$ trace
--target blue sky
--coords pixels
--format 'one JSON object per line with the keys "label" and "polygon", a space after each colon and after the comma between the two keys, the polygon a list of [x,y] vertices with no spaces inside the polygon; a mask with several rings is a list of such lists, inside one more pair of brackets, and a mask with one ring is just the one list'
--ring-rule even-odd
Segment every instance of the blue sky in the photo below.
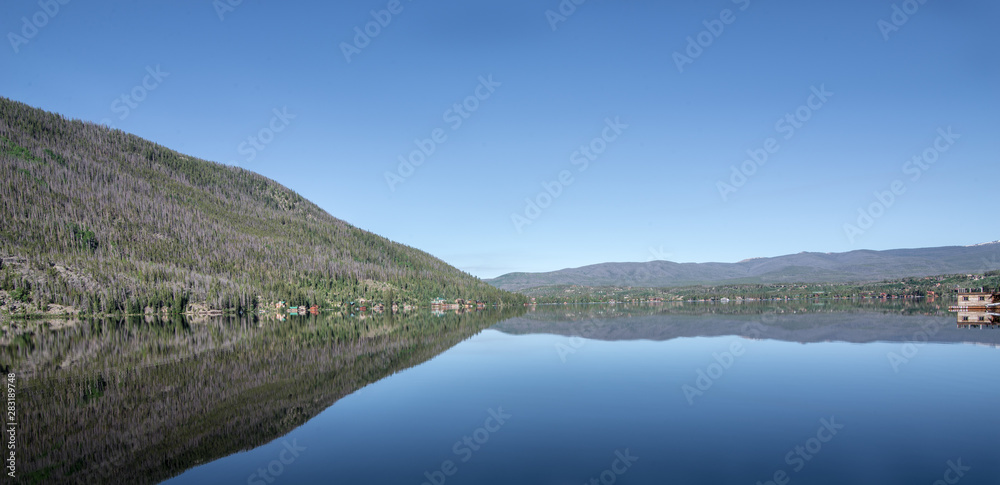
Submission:
{"label": "blue sky", "polygon": [[[588,0],[580,5],[552,0],[273,2],[236,1],[60,2],[4,2],[0,23],[8,43],[0,49],[0,95],[75,118],[106,123],[188,154],[257,171],[303,194],[334,215],[360,227],[429,252],[477,276],[490,277],[512,271],[544,271],[608,261],[727,261],[800,252],[974,244],[999,238],[990,224],[951,225],[959,206],[993,206],[991,188],[968,178],[996,168],[1000,144],[1000,65],[996,55],[998,3],[985,1],[944,2],[733,0],[675,2]],[[419,139],[430,154],[411,171],[398,161],[417,149]],[[748,159],[748,150],[759,155],[771,147],[764,164]],[[355,29],[378,34],[365,40]]]}

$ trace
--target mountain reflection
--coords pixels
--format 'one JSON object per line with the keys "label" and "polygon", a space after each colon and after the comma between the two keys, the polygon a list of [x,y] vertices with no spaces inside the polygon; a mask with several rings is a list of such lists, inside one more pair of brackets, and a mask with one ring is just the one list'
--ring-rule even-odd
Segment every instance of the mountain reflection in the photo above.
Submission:
{"label": "mountain reflection", "polygon": [[386,376],[424,362],[487,327],[525,311],[520,309],[441,315],[376,315],[364,319],[339,315],[299,316],[287,320],[225,317],[192,320],[184,317],[81,321],[71,325],[62,322],[8,338],[0,348],[3,367],[17,375],[20,418],[19,470],[26,479],[48,483],[155,483],[178,474],[191,467],[264,444],[291,431],[347,395]]}
{"label": "mountain reflection", "polygon": [[882,341],[889,342],[905,342],[926,339],[931,342],[952,343],[971,342],[997,346],[1000,342],[1000,332],[970,332],[967,324],[956,327],[954,316],[948,312],[946,303],[898,300],[885,302],[862,302],[847,300],[801,300],[792,302],[738,303],[721,304],[685,303],[555,306],[539,306],[536,311],[505,321],[493,328],[509,334],[549,334],[579,337],[596,340],[669,340],[677,338],[735,335],[747,338],[776,340],[804,343],[837,341],[859,343]]}

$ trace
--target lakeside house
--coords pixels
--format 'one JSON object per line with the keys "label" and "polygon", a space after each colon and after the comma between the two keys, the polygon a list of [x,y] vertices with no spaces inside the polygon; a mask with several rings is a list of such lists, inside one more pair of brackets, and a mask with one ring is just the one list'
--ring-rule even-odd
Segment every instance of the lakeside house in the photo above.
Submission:
{"label": "lakeside house", "polygon": [[952,311],[956,311],[964,309],[994,308],[1000,306],[1000,291],[991,289],[980,288],[975,290],[971,289],[956,289],[957,297],[957,305],[951,307]]}
{"label": "lakeside house", "polygon": [[957,322],[959,327],[974,328],[994,328],[1000,325],[1000,289],[978,288],[980,289],[956,289],[957,299],[957,305],[949,306],[949,311],[956,313]]}
{"label": "lakeside house", "polygon": [[974,306],[988,306],[996,304],[998,300],[997,294],[990,292],[968,292],[968,293],[959,293],[959,305]]}
{"label": "lakeside house", "polygon": [[436,298],[430,301],[432,312],[437,313],[449,310],[459,311],[466,310],[485,310],[488,304],[485,301],[456,299],[452,303],[442,298]]}

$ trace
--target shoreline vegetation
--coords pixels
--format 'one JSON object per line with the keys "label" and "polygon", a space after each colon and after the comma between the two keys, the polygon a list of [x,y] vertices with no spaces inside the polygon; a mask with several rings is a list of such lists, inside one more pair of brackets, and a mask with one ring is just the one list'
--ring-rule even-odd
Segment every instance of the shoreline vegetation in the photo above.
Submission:
{"label": "shoreline vegetation", "polygon": [[[755,302],[817,300],[833,300],[954,299],[956,288],[1000,287],[1000,271],[991,271],[984,274],[946,275],[917,278],[907,278],[870,283],[754,284],[655,288],[637,287],[591,287],[572,285],[535,288],[524,291],[524,302],[500,303],[494,304],[471,300],[459,300],[442,305],[439,298],[422,304],[387,305],[378,300],[359,299],[323,306],[291,306],[282,300],[263,303],[242,313],[234,309],[223,310],[189,302],[183,311],[172,311],[173,307],[165,306],[157,310],[147,307],[140,313],[84,313],[71,308],[53,305],[43,311],[29,301],[12,300],[11,292],[0,289],[0,324],[4,324],[4,318],[20,322],[47,320],[153,316],[162,317],[181,315],[188,317],[211,316],[235,316],[246,314],[304,315],[321,313],[347,315],[405,314],[423,311],[477,311],[517,306],[566,304],[603,304],[681,302]],[[21,302],[20,312],[11,313],[8,308]]]}
{"label": "shoreline vegetation", "polygon": [[[322,313],[351,316],[368,314],[373,315],[385,314],[404,315],[419,311],[453,311],[461,313],[519,307],[524,305],[502,302],[491,304],[470,300],[460,300],[440,306],[430,303],[423,305],[393,305],[389,309],[383,303],[367,302],[363,299],[321,308],[317,305],[309,306],[288,306],[282,301],[270,302],[246,312],[233,309],[213,309],[201,304],[189,304],[184,311],[172,311],[172,307],[164,307],[157,309],[146,308],[142,313],[85,313],[72,308],[58,305],[49,305],[44,311],[30,301],[18,300],[11,302],[10,293],[0,289],[0,322],[6,317],[19,321],[84,318],[153,317],[169,317],[173,316],[202,317],[283,314],[291,316]],[[6,311],[12,305],[18,308],[16,314]]]}
{"label": "shoreline vegetation", "polygon": [[961,288],[1000,287],[1000,271],[991,271],[981,274],[960,274],[905,278],[865,283],[819,283],[741,284],[670,287],[657,288],[649,287],[610,286],[594,287],[575,285],[562,285],[539,287],[521,291],[536,304],[635,302],[649,301],[681,302],[740,301],[776,301],[814,299],[912,299],[919,298],[938,299],[954,299],[955,290]]}

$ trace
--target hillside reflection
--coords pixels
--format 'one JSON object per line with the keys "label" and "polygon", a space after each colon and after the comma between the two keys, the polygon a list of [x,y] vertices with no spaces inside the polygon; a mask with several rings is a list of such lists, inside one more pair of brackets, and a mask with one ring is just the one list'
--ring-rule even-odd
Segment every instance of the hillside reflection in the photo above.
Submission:
{"label": "hillside reflection", "polygon": [[425,361],[499,321],[524,313],[524,309],[441,315],[381,315],[362,318],[327,314],[276,319],[222,317],[193,320],[184,317],[81,321],[67,327],[65,323],[4,337],[0,365],[17,374],[19,421],[18,473],[28,479],[48,483],[157,483],[199,464],[264,444],[291,431],[343,397],[372,382]]}

